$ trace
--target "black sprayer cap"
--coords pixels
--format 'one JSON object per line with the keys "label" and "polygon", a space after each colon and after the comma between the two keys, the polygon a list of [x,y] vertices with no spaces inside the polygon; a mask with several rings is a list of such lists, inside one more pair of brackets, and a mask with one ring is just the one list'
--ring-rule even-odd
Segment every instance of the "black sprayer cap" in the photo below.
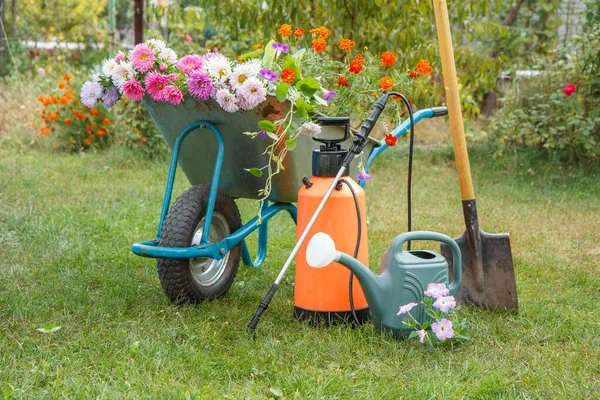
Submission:
{"label": "black sprayer cap", "polygon": [[324,151],[314,150],[312,157],[312,175],[320,177],[335,177],[339,171],[348,152],[348,150]]}

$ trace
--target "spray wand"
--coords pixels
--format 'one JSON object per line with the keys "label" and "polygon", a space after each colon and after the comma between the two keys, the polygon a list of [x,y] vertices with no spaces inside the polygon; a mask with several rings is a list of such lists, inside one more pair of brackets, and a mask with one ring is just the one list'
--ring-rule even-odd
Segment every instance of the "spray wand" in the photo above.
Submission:
{"label": "spray wand", "polygon": [[275,294],[281,281],[311,229],[334,189],[337,186],[340,179],[348,169],[354,158],[361,153],[368,143],[368,137],[375,125],[386,105],[390,95],[397,95],[403,97],[398,92],[392,92],[382,95],[375,105],[373,112],[367,119],[363,125],[359,134],[355,135],[352,139],[353,144],[345,158],[341,167],[332,183],[307,225],[305,229],[285,263],[282,269],[266,295],[260,303],[255,314],[247,328],[248,331],[254,333],[262,315],[266,310]]}

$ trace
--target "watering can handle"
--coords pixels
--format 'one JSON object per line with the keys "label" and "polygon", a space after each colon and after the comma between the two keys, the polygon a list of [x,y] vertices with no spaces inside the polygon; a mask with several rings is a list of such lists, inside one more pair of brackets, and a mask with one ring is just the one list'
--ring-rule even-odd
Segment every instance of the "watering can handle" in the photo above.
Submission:
{"label": "watering can handle", "polygon": [[451,238],[445,235],[439,233],[427,231],[414,231],[401,234],[394,241],[394,248],[401,249],[404,242],[415,240],[425,240],[442,242],[446,244],[451,248],[453,256],[453,281],[449,288],[451,295],[454,295],[460,286],[462,279],[462,257],[460,249],[457,243]]}

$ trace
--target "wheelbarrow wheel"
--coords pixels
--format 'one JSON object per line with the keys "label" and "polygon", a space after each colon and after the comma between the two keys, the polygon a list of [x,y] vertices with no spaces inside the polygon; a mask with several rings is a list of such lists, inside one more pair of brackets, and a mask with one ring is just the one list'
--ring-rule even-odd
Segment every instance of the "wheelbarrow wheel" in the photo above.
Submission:
{"label": "wheelbarrow wheel", "polygon": [[[158,263],[158,271],[161,285],[167,297],[172,301],[178,303],[188,302],[197,303],[207,300],[216,299],[226,294],[233,282],[239,265],[242,247],[241,243],[229,251],[221,260],[203,257],[188,260],[160,259]],[[210,185],[204,184],[194,186],[185,191],[174,203],[170,209],[162,227],[159,245],[166,247],[187,247],[199,244],[203,230],[210,189]],[[217,194],[213,217],[209,235],[209,243],[219,242],[242,226],[239,210],[233,199],[226,193],[220,190]]]}

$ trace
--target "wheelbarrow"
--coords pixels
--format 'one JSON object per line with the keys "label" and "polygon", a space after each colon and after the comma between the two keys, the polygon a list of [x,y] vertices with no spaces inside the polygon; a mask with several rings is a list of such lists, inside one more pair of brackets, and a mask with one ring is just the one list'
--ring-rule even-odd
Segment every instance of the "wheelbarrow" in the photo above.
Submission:
{"label": "wheelbarrow", "polygon": [[[156,239],[133,244],[132,251],[137,255],[158,259],[159,280],[166,295],[172,302],[199,302],[220,297],[226,294],[233,282],[241,259],[248,266],[258,268],[265,262],[268,239],[268,221],[277,214],[285,210],[296,223],[297,213],[294,205],[303,178],[311,176],[312,151],[321,145],[308,136],[300,135],[295,149],[287,155],[283,163],[285,169],[273,177],[271,194],[261,205],[260,215],[243,224],[235,198],[259,199],[258,191],[264,187],[266,177],[257,177],[248,173],[245,169],[267,165],[269,159],[265,152],[270,140],[253,139],[241,133],[256,130],[258,121],[265,119],[275,121],[283,118],[288,110],[287,105],[270,96],[267,101],[253,110],[229,114],[213,101],[199,102],[191,98],[177,106],[145,99],[144,104],[172,152]],[[170,207],[173,185],[178,163],[192,185]],[[372,137],[366,149],[367,157],[364,167],[367,172],[373,160],[389,146]],[[414,112],[414,122],[447,114],[447,107],[433,107]],[[245,238],[258,229],[258,246],[256,258],[251,257]],[[344,128],[336,126],[324,126],[320,137],[344,136]],[[410,121],[406,120],[390,133],[399,138],[410,129]],[[355,162],[350,169],[351,174],[358,172]],[[350,148],[351,137],[341,147]]]}

